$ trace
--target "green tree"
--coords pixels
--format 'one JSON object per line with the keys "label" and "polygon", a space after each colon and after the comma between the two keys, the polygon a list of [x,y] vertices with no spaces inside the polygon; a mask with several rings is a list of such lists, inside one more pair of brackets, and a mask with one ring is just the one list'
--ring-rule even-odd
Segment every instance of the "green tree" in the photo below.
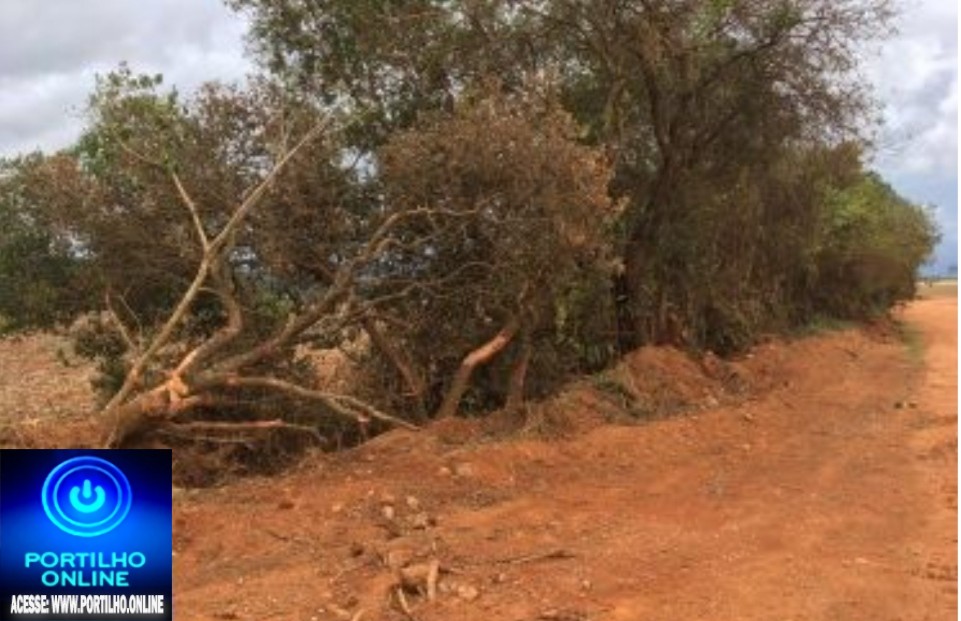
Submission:
{"label": "green tree", "polygon": [[35,190],[46,181],[44,158],[39,153],[0,162],[0,326],[4,330],[19,330],[33,328],[48,328],[72,318],[81,310],[90,305],[89,273],[83,253],[72,238],[35,202]]}
{"label": "green tree", "polygon": [[874,173],[865,173],[853,184],[831,190],[828,196],[821,226],[822,241],[817,254],[818,286],[816,291],[818,310],[827,315],[858,318],[882,312],[898,301],[914,297],[918,269],[929,256],[939,237],[930,213],[923,208],[912,204],[901,197]]}
{"label": "green tree", "polygon": [[[387,140],[391,132],[412,126],[417,113],[442,108],[487,74],[496,74],[507,91],[519,88],[532,74],[550,79],[560,91],[566,108],[588,131],[583,140],[604,147],[613,156],[616,173],[609,190],[615,199],[627,198],[620,228],[620,251],[625,269],[616,282],[622,347],[663,341],[708,345],[729,340],[724,321],[707,317],[742,315],[741,310],[724,310],[703,295],[705,281],[752,280],[767,214],[776,207],[757,203],[774,192],[779,160],[846,141],[862,142],[870,125],[870,96],[857,77],[858,46],[887,32],[892,10],[886,0],[692,0],[683,2],[603,0],[599,2],[521,0],[386,2],[231,0],[230,5],[248,12],[254,25],[251,38],[259,55],[273,72],[319,98],[343,107],[356,119],[352,145],[370,150]],[[734,291],[756,315],[764,315],[764,291]],[[716,273],[718,261],[704,256],[714,248],[723,249],[726,277]],[[715,238],[720,230],[732,231],[741,241],[718,246]],[[786,274],[770,274],[776,282]]]}

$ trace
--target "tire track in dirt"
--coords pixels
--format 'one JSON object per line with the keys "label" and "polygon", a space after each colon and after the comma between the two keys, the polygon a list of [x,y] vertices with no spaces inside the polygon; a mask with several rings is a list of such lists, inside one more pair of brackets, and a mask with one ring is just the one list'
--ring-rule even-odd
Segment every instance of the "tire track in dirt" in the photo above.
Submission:
{"label": "tire track in dirt", "polygon": [[[925,364],[919,388],[916,392],[918,415],[912,426],[911,447],[925,475],[924,482],[932,501],[923,543],[920,548],[924,564],[916,570],[917,576],[939,585],[932,597],[931,618],[957,618],[957,400],[957,299],[953,297],[935,297],[911,305],[904,313],[904,319],[921,333]],[[943,609],[939,611],[934,602],[943,602]]]}

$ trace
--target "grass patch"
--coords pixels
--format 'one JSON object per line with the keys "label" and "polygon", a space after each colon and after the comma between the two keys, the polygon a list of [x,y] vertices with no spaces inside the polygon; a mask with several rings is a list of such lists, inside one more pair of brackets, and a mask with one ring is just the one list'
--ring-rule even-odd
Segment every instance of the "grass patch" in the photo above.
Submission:
{"label": "grass patch", "polygon": [[912,365],[917,366],[922,366],[924,359],[924,351],[925,351],[923,338],[921,332],[913,326],[902,323],[899,326],[899,332],[908,354],[908,358]]}
{"label": "grass patch", "polygon": [[[653,408],[638,397],[638,390],[628,375],[622,372],[606,372],[591,378],[592,385],[601,393],[609,398],[616,406],[618,410],[624,414],[627,419],[636,421],[651,419],[655,413]],[[618,422],[613,419],[608,422]]]}
{"label": "grass patch", "polygon": [[596,389],[612,398],[621,407],[625,409],[631,406],[636,400],[632,392],[628,390],[620,380],[607,374],[603,374],[591,378],[591,381]]}
{"label": "grass patch", "polygon": [[831,317],[816,317],[807,323],[797,327],[792,333],[794,337],[801,338],[815,336],[827,333],[850,329],[856,325],[854,322]]}
{"label": "grass patch", "polygon": [[923,299],[956,298],[958,295],[958,281],[955,279],[951,280],[945,279],[940,280],[925,280],[917,284],[917,298]]}

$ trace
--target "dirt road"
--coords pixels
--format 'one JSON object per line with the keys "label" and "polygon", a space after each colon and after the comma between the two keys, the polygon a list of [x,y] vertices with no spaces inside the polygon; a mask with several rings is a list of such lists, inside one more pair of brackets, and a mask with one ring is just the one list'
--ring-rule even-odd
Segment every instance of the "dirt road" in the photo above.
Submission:
{"label": "dirt road", "polygon": [[[392,434],[346,455],[313,458],[292,474],[179,496],[175,509],[175,603],[177,619],[261,619],[581,620],[948,620],[957,615],[957,302],[951,297],[914,302],[902,313],[912,338],[853,330],[760,349],[748,363],[768,369],[777,382],[740,404],[633,426],[605,425],[563,440],[516,439],[450,444],[436,433]],[[410,592],[408,617],[391,595],[397,567],[437,558],[444,568],[435,602]]]}

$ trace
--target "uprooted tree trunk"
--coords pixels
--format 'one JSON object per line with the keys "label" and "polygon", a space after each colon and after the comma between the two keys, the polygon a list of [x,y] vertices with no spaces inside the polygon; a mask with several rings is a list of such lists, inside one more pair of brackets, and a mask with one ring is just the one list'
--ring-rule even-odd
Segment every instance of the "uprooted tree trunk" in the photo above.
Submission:
{"label": "uprooted tree trunk", "polygon": [[[335,416],[364,426],[373,419],[394,427],[418,429],[413,423],[391,415],[351,395],[303,386],[264,371],[298,345],[318,339],[318,335],[335,338],[350,324],[367,331],[373,343],[395,367],[407,385],[410,396],[422,402],[427,384],[407,355],[384,335],[377,323],[377,305],[399,294],[394,293],[366,300],[357,291],[362,272],[398,243],[395,231],[404,220],[441,216],[459,218],[475,216],[480,210],[455,211],[419,207],[393,213],[378,224],[351,258],[343,260],[334,270],[319,266],[325,286],[323,294],[291,315],[280,329],[258,337],[241,349],[235,347],[243,333],[249,337],[229,260],[238,233],[285,165],[321,130],[318,126],[282,155],[264,179],[252,189],[215,236],[208,236],[199,209],[175,172],[169,174],[191,220],[203,252],[191,283],[154,336],[144,347],[134,341],[118,313],[110,313],[136,354],[122,384],[100,413],[107,428],[104,443],[112,447],[124,445],[133,437],[156,430],[178,431],[205,430],[249,432],[283,427],[311,433],[311,427],[278,420],[204,421],[190,417],[201,409],[231,406],[242,391],[269,392],[291,400],[319,404],[318,417]],[[201,291],[214,293],[226,315],[226,323],[177,359],[157,361],[170,353],[176,335]],[[521,325],[517,316],[509,321],[500,335],[467,356],[443,402],[441,417],[455,412],[475,367],[490,360],[510,342]],[[147,381],[158,374],[159,365],[163,380]]]}
{"label": "uprooted tree trunk", "polygon": [[[203,251],[202,257],[192,281],[156,334],[135,358],[120,388],[102,410],[101,417],[107,426],[105,445],[120,446],[137,434],[174,424],[180,414],[203,407],[215,407],[226,402],[224,395],[236,390],[255,389],[274,392],[289,398],[321,404],[326,412],[362,423],[375,419],[393,425],[415,429],[414,425],[385,413],[355,397],[304,387],[276,377],[247,374],[253,366],[270,361],[286,349],[296,344],[306,331],[343,306],[350,293],[357,271],[380,253],[388,240],[391,227],[408,214],[394,214],[374,231],[358,255],[338,268],[325,295],[291,318],[281,329],[238,353],[224,353],[244,330],[243,314],[233,288],[227,257],[234,247],[238,230],[260,201],[287,162],[321,131],[319,125],[280,157],[270,172],[246,197],[216,236],[208,237],[195,204],[175,172],[170,175],[191,218]],[[227,312],[227,322],[223,327],[206,338],[167,370],[163,381],[145,387],[144,382],[149,367],[169,344],[202,290],[213,290]],[[218,423],[218,428],[264,429],[263,421]],[[356,311],[361,318],[365,307]],[[284,424],[275,421],[270,428]],[[203,421],[189,421],[195,426]]]}

